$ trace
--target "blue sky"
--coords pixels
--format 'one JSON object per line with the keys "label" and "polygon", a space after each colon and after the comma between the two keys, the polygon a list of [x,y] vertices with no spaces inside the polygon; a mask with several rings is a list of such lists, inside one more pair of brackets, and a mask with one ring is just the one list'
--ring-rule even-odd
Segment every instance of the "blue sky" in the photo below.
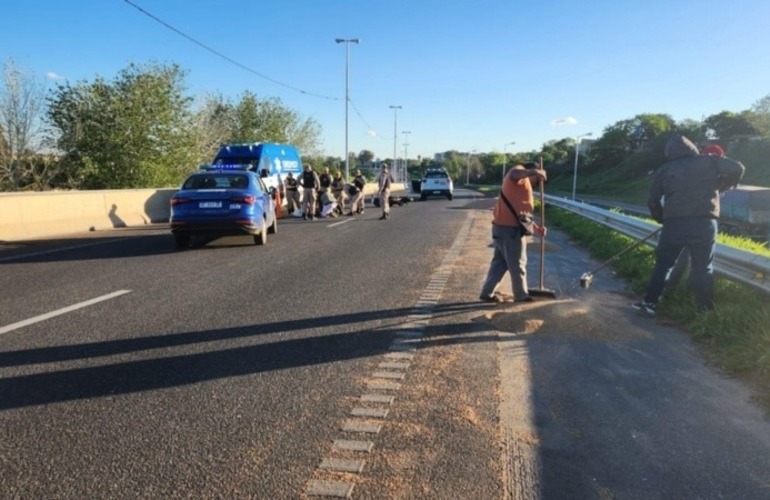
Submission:
{"label": "blue sky", "polygon": [[489,1],[429,0],[134,0],[130,1],[182,32],[269,79],[262,78],[229,63],[146,16],[124,0],[10,0],[3,3],[0,31],[0,63],[10,58],[52,85],[54,80],[92,81],[97,75],[110,79],[130,63],[177,63],[189,73],[186,80],[190,94],[217,93],[235,98],[247,89],[260,97],[276,97],[303,117],[313,117],[322,127],[321,153],[342,157],[345,149],[345,44],[335,44],[335,38],[359,38],[361,43],[349,45],[349,151],[372,150],[378,158],[393,157],[395,111],[389,107],[398,104],[397,156],[402,157],[406,140],[410,159],[448,150],[491,152],[536,150],[546,141],[590,133],[597,137],[607,125],[647,112],[670,114],[675,120],[698,119],[724,110],[743,111],[770,92],[770,2],[763,0],[710,1],[706,0]]}

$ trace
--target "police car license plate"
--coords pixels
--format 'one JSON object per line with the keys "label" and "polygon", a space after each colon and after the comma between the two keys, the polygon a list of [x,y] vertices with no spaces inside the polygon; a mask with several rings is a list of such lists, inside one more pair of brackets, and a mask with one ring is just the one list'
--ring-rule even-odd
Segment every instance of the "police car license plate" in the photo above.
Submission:
{"label": "police car license plate", "polygon": [[222,206],[222,202],[220,201],[211,201],[207,202],[200,202],[199,204],[199,208],[221,208]]}

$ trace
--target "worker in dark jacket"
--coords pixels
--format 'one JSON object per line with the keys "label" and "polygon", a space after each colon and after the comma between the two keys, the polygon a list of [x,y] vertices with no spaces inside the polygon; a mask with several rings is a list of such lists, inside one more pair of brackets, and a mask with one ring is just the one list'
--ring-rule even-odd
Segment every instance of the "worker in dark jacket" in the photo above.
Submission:
{"label": "worker in dark jacket", "polygon": [[741,179],[745,170],[742,164],[734,160],[714,155],[700,155],[696,146],[683,135],[675,135],[668,142],[665,148],[666,163],[654,174],[648,198],[648,204],[652,217],[663,225],[656,252],[656,261],[643,301],[633,304],[634,308],[653,315],[669,274],[678,256],[685,248],[689,251],[691,260],[690,286],[694,293],[698,307],[703,310],[710,310],[714,307],[713,286],[713,262],[717,229],[717,221],[720,212],[719,193],[735,186]]}

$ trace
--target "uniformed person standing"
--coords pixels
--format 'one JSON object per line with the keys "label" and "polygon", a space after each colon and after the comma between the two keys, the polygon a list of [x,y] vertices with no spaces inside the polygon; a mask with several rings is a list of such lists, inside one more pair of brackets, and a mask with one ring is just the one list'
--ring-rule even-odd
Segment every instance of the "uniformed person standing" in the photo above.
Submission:
{"label": "uniformed person standing", "polygon": [[380,173],[378,177],[378,192],[381,208],[382,206],[382,215],[379,220],[385,220],[389,219],[390,209],[389,199],[391,186],[393,179],[389,171],[387,163],[383,163],[381,166]]}
{"label": "uniformed person standing", "polygon": [[314,221],[316,212],[317,198],[317,191],[320,185],[320,181],[317,173],[313,171],[311,164],[306,164],[305,169],[300,180],[300,183],[303,188],[303,201],[302,205],[303,213],[303,219],[306,220],[309,218]]}
{"label": "uniformed person standing", "polygon": [[298,189],[298,182],[291,172],[288,172],[286,177],[284,180],[285,195],[287,200],[287,208],[290,215],[300,208],[300,199]]}
{"label": "uniformed person standing", "polygon": [[336,212],[341,215],[344,213],[344,204],[347,197],[345,190],[345,182],[339,170],[336,170],[332,181],[331,188],[332,192],[337,201]]}

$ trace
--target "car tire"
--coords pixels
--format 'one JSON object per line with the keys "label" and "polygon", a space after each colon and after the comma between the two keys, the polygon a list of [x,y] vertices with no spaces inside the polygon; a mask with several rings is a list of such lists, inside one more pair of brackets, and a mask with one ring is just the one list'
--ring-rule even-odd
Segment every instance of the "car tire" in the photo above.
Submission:
{"label": "car tire", "polygon": [[452,194],[451,192],[447,194],[447,199],[450,201],[454,200],[453,199],[453,192]]}
{"label": "car tire", "polygon": [[185,234],[175,234],[174,237],[177,250],[184,250],[190,248],[190,236]]}
{"label": "car tire", "polygon": [[421,201],[425,201],[427,199],[427,195],[425,193],[421,193],[420,199]]}
{"label": "car tire", "polygon": [[267,232],[269,234],[276,234],[277,230],[277,218],[274,218],[274,220],[270,227],[268,227]]}

